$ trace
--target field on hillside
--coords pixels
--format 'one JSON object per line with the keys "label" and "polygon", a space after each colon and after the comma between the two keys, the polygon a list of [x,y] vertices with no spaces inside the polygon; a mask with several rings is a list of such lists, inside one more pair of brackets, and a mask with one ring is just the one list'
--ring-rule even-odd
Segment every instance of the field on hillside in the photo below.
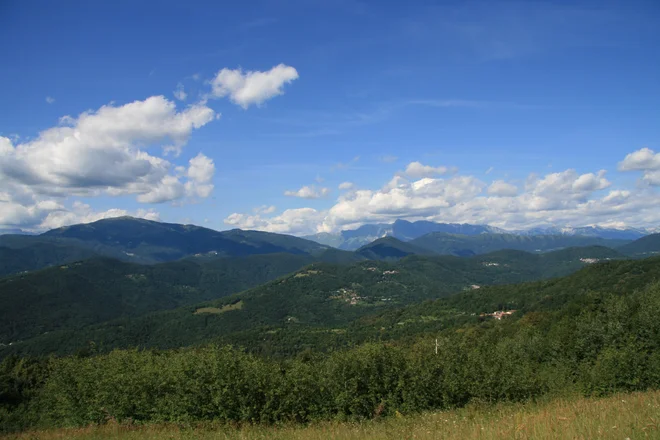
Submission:
{"label": "field on hillside", "polygon": [[295,440],[358,439],[522,439],[546,440],[555,439],[660,439],[660,390],[627,394],[620,394],[600,399],[559,399],[544,403],[508,404],[481,407],[473,405],[459,410],[427,413],[413,416],[399,415],[379,420],[350,423],[331,422],[315,423],[305,426],[286,425],[269,427],[265,426],[248,426],[238,427],[208,425],[188,428],[171,425],[121,425],[110,421],[107,425],[76,429],[66,429],[30,432],[0,438],[10,440],[45,439],[132,439],[136,440],[157,439],[291,439]]}

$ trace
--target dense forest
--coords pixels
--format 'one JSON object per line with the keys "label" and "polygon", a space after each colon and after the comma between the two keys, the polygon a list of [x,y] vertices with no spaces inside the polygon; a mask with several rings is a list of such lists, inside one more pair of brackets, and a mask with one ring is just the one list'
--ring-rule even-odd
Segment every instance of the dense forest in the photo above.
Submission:
{"label": "dense forest", "polygon": [[[212,341],[232,342],[255,338],[258,329],[286,333],[293,327],[313,328],[313,335],[343,326],[358,318],[419,301],[438,298],[487,285],[523,282],[569,274],[589,264],[581,260],[602,260],[621,256],[607,247],[574,248],[543,254],[507,251],[469,258],[447,256],[427,257],[413,255],[396,262],[367,261],[354,264],[314,263],[315,257],[289,254],[256,255],[242,258],[216,258],[201,262],[197,259],[146,266],[104,259],[90,260],[12,277],[0,281],[0,299],[5,305],[0,314],[0,358],[12,353],[43,354],[47,353],[72,354],[93,340],[101,351],[137,346],[142,347],[171,348]],[[226,313],[235,303],[241,306],[231,313]],[[288,353],[297,348],[288,347],[284,352]],[[305,340],[311,337],[303,330]]]}
{"label": "dense forest", "polygon": [[[86,352],[63,358],[31,358],[8,356],[0,366],[0,424],[5,430],[52,426],[79,426],[111,420],[141,422],[190,422],[206,420],[245,422],[306,421],[322,418],[352,419],[461,406],[471,402],[517,401],[564,393],[595,395],[660,386],[660,286],[657,282],[659,261],[615,262],[594,266],[559,281],[498,288],[499,298],[484,300],[488,293],[474,292],[468,297],[438,300],[436,310],[427,305],[422,316],[411,310],[410,315],[420,319],[463,306],[465,310],[490,310],[497,300],[519,307],[510,317],[501,319],[476,315],[475,319],[460,320],[428,334],[413,332],[404,340],[365,344],[324,354],[308,350],[280,360],[248,353],[239,347],[213,345],[175,350],[121,350],[99,355],[92,343]],[[584,287],[614,271],[621,282],[611,284],[612,279]]]}
{"label": "dense forest", "polygon": [[106,258],[97,258],[0,279],[0,300],[4,304],[0,311],[0,342],[6,344],[63,328],[76,329],[117,318],[143,315],[147,313],[225,296],[259,285],[312,263],[314,259],[305,255],[279,254],[268,254],[233,258],[217,258],[206,261],[186,260],[156,265],[139,265]]}
{"label": "dense forest", "polygon": [[420,237],[409,242],[409,244],[440,254],[447,254],[465,256],[487,253],[503,249],[511,249],[532,252],[545,252],[569,247],[586,246],[607,246],[615,249],[630,243],[626,240],[605,239],[598,237],[551,235],[523,235],[496,233],[481,234],[473,236],[436,232]]}

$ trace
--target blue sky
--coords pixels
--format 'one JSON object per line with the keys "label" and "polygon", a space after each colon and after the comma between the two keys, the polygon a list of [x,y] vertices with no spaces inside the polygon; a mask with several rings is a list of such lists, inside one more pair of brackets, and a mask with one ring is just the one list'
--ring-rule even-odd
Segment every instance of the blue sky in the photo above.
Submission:
{"label": "blue sky", "polygon": [[660,210],[654,208],[660,183],[660,28],[660,4],[656,1],[543,2],[539,1],[368,2],[348,1],[207,2],[87,1],[8,1],[0,2],[0,80],[3,85],[0,114],[0,226],[37,230],[122,214],[204,225],[217,229],[240,227],[299,234],[335,230],[399,218],[492,224],[507,228],[555,225],[659,226]]}

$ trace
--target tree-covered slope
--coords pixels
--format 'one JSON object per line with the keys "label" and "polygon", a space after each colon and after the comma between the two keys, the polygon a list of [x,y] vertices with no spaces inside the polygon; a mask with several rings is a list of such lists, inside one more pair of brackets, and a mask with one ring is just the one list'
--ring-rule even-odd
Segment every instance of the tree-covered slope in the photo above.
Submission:
{"label": "tree-covered slope", "polygon": [[381,260],[390,261],[399,259],[411,255],[435,255],[435,253],[426,249],[413,244],[401,241],[393,237],[383,237],[358,249],[355,253],[371,260]]}
{"label": "tree-covered slope", "polygon": [[63,328],[77,328],[126,316],[136,316],[155,311],[222,297],[263,283],[296,270],[315,261],[314,257],[306,255],[280,254],[269,254],[244,257],[211,259],[198,262],[192,259],[153,265],[141,265],[104,258],[91,259],[0,279],[0,343],[6,344]]}
{"label": "tree-covered slope", "polygon": [[211,259],[216,258],[281,253],[315,256],[315,261],[332,261],[343,262],[358,261],[364,257],[292,236],[264,232],[235,230],[220,232],[195,226],[161,223],[127,217],[102,220],[88,224],[81,224],[52,230],[38,236],[22,235],[0,235],[0,277],[10,274],[36,270],[50,266],[60,265],[97,256],[107,257],[140,264],[151,264],[191,257]]}
{"label": "tree-covered slope", "polygon": [[[4,349],[5,354],[16,351],[40,354],[49,352],[72,353],[84,346],[89,341],[94,341],[105,350],[117,347],[141,346],[156,347],[177,347],[216,340],[251,343],[264,339],[264,335],[286,333],[290,327],[306,329],[292,336],[293,340],[308,337],[311,332],[324,332],[343,327],[355,319],[415,302],[438,298],[467,290],[476,290],[490,284],[514,283],[570,273],[590,264],[581,259],[603,256],[603,248],[583,248],[553,256],[553,253],[538,255],[515,251],[505,251],[490,255],[467,258],[448,256],[431,257],[410,256],[395,263],[366,261],[350,265],[316,263],[296,272],[238,294],[173,310],[113,321],[98,325],[56,332],[34,338]],[[171,278],[159,277],[160,282],[174,284],[163,287],[180,293],[182,277],[171,274]],[[296,343],[289,340],[283,345],[296,352]],[[185,286],[195,286],[193,273]],[[211,289],[200,289],[199,294],[211,294]],[[169,263],[174,268],[180,263]],[[159,269],[168,265],[156,265]]]}
{"label": "tree-covered slope", "polygon": [[73,238],[38,235],[1,235],[0,241],[0,277],[10,274],[41,269],[45,267],[64,264],[89,258],[101,256],[143,264],[154,262],[149,258],[144,258],[138,255],[132,254],[119,247],[108,246],[95,241],[88,242]]}
{"label": "tree-covered slope", "polygon": [[0,245],[0,277],[10,274],[34,270],[49,266],[90,258],[97,256],[96,252],[85,247],[60,243],[41,243],[35,242],[34,244],[23,246],[19,248],[11,248]]}
{"label": "tree-covered slope", "polygon": [[500,310],[515,310],[514,318],[533,312],[532,316],[549,316],[553,312],[569,306],[573,313],[579,313],[585,305],[594,299],[593,295],[626,294],[641,289],[650,284],[660,281],[660,257],[638,260],[612,260],[589,264],[579,271],[563,277],[511,285],[492,285],[470,290],[444,298],[413,304],[359,320],[351,324],[350,331],[355,335],[362,335],[359,340],[380,339],[393,339],[451,328],[471,322],[473,323],[485,320],[482,314],[488,314]]}
{"label": "tree-covered slope", "polygon": [[655,255],[660,253],[660,233],[656,233],[638,239],[633,242],[624,245],[617,248],[618,251],[626,255],[633,257],[645,257]]}
{"label": "tree-covered slope", "polygon": [[546,252],[569,247],[588,246],[603,246],[615,248],[628,242],[624,240],[616,240],[593,237],[562,235],[524,235],[487,233],[476,235],[464,235],[434,232],[415,239],[408,243],[439,254],[466,256],[482,254],[504,249],[511,249],[529,252]]}
{"label": "tree-covered slope", "polygon": [[41,235],[48,237],[58,237],[73,238],[88,243],[98,243],[105,246],[122,250],[129,256],[134,256],[155,262],[170,261],[197,254],[210,253],[220,256],[242,256],[273,253],[312,254],[322,251],[328,247],[311,241],[292,236],[255,231],[234,230],[221,232],[193,225],[169,224],[128,217],[121,217],[101,220],[92,223],[69,226],[49,231]]}
{"label": "tree-covered slope", "polygon": [[[176,350],[116,350],[104,355],[105,347],[96,342],[70,357],[39,359],[10,356],[0,363],[0,430],[103,424],[108,421],[130,424],[218,422],[222,424],[300,422],[322,419],[362,419],[460,407],[475,404],[536,400],[565,395],[600,396],[618,392],[660,388],[660,277],[660,257],[644,260],[608,262],[592,265],[570,276],[549,281],[485,288],[365,317],[345,327],[315,327],[289,321],[286,326],[257,328],[241,335],[240,348],[214,345]],[[235,303],[215,318],[237,315],[246,308]],[[639,428],[643,437],[656,429],[652,419]],[[266,355],[298,354],[284,359],[250,355],[246,350]],[[489,315],[494,309],[513,312],[500,320]],[[606,420],[608,433],[622,432]],[[531,433],[516,422],[515,432]],[[194,314],[211,319],[212,312]],[[617,397],[624,408],[628,399]],[[306,271],[305,279],[317,274]],[[566,418],[564,413],[555,424]]]}

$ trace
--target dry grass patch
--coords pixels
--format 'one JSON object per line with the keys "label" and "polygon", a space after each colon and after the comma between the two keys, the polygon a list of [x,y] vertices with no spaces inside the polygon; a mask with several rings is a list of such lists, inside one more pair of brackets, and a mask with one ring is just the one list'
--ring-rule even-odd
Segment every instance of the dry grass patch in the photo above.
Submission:
{"label": "dry grass patch", "polygon": [[300,272],[294,275],[294,278],[298,278],[307,277],[311,275],[316,275],[322,272],[318,270],[308,270],[304,272]]}
{"label": "dry grass patch", "polygon": [[242,309],[243,305],[243,301],[242,300],[235,303],[226,305],[220,308],[214,307],[203,307],[195,310],[194,315],[206,314],[221,314],[233,310],[238,310]]}

